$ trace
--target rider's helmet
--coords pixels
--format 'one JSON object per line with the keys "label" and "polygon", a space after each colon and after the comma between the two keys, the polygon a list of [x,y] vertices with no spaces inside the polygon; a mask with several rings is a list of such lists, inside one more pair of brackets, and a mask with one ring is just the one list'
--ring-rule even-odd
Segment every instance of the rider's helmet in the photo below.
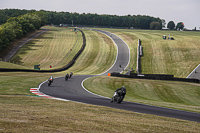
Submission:
{"label": "rider's helmet", "polygon": [[126,89],[125,86],[122,86],[122,92],[125,93],[126,93]]}

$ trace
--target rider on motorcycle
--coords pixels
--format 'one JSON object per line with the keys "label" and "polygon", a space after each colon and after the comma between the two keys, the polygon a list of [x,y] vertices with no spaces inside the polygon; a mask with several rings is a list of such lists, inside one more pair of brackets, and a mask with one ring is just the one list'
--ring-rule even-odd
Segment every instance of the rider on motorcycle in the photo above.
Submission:
{"label": "rider on motorcycle", "polygon": [[111,103],[115,101],[115,102],[120,103],[122,102],[126,94],[126,90],[125,86],[122,86],[122,87],[116,90],[112,98],[111,99]]}
{"label": "rider on motorcycle", "polygon": [[118,96],[122,95],[124,97],[126,94],[126,90],[125,86],[122,86],[122,87],[116,90],[115,93],[116,91]]}
{"label": "rider on motorcycle", "polygon": [[53,77],[52,75],[49,79],[50,82],[53,83]]}
{"label": "rider on motorcycle", "polygon": [[71,78],[73,74],[72,71],[69,75],[69,78]]}
{"label": "rider on motorcycle", "polygon": [[52,85],[50,84],[53,83],[53,76],[51,76],[48,80],[48,86]]}
{"label": "rider on motorcycle", "polygon": [[67,81],[69,77],[69,76],[68,72],[65,76],[65,80]]}

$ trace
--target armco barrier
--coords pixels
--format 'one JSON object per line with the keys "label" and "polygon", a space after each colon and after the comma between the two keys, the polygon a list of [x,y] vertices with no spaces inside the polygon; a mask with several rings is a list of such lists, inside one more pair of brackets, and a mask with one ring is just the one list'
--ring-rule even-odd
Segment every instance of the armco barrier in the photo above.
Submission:
{"label": "armco barrier", "polygon": [[143,74],[139,76],[137,74],[125,75],[118,73],[111,73],[111,76],[117,77],[130,78],[145,79],[160,80],[164,80],[175,81],[190,82],[196,83],[200,83],[200,80],[198,79],[181,78],[177,78],[173,77],[173,75],[157,74]]}
{"label": "armco barrier", "polygon": [[83,44],[81,48],[70,62],[66,65],[61,68],[48,70],[42,70],[26,69],[14,69],[4,68],[0,68],[0,72],[38,72],[42,73],[51,72],[58,72],[66,70],[70,68],[75,62],[75,61],[82,52],[84,49],[86,45],[86,41],[85,34],[84,35],[83,31],[79,30],[82,34],[83,40]]}

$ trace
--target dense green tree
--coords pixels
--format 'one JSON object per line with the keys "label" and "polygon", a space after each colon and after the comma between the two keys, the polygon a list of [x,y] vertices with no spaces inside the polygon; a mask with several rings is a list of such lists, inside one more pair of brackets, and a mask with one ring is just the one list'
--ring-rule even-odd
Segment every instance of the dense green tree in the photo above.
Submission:
{"label": "dense green tree", "polygon": [[9,46],[9,39],[6,35],[5,30],[4,31],[2,27],[0,27],[0,51],[4,49],[8,44]]}
{"label": "dense green tree", "polygon": [[162,21],[162,27],[165,27],[166,23],[164,19],[160,20]]}
{"label": "dense green tree", "polygon": [[17,17],[21,15],[25,15],[24,14],[36,12],[35,10],[28,10],[22,9],[24,10],[16,9],[0,9],[0,17],[1,15],[0,20],[0,24],[6,23],[9,18],[12,17]]}
{"label": "dense green tree", "polygon": [[177,30],[183,30],[184,28],[184,23],[183,22],[179,22],[176,27]]}
{"label": "dense green tree", "polygon": [[175,28],[175,23],[173,21],[169,21],[167,25],[167,29],[168,27],[171,31],[172,30]]}
{"label": "dense green tree", "polygon": [[14,31],[14,27],[12,23],[6,23],[1,26],[4,32],[4,36],[5,36],[9,39],[9,43],[13,41],[16,37],[16,35]]}
{"label": "dense green tree", "polygon": [[[19,39],[24,35],[30,32],[35,30],[36,29],[40,29],[40,28],[44,22],[43,23],[41,19],[38,15],[42,16],[41,13],[37,15],[36,14],[38,13],[27,13],[27,14],[16,17],[12,17],[7,20],[7,23],[2,24],[0,27],[0,51],[7,47],[8,45],[16,39]],[[43,16],[44,18],[44,15]]]}

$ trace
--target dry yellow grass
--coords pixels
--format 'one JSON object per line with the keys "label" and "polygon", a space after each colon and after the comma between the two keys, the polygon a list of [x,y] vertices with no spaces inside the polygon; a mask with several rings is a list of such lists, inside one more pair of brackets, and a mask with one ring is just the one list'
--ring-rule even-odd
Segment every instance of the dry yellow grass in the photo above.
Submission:
{"label": "dry yellow grass", "polygon": [[[41,69],[47,69],[51,64],[54,68],[61,67],[67,64],[73,57],[76,53],[72,51],[70,52],[70,48],[77,52],[81,47],[82,45],[82,34],[80,33],[76,34],[69,29],[54,27],[44,27],[49,29],[50,30],[43,34],[24,45],[12,59],[13,61],[22,63],[25,67],[33,68],[34,65],[39,64]],[[67,57],[66,54],[68,53],[71,53]],[[70,55],[72,52],[74,54]],[[73,46],[76,44],[76,47]]]}
{"label": "dry yellow grass", "polygon": [[8,96],[0,96],[0,106],[4,108],[0,108],[0,132],[26,133],[29,132],[82,132],[86,133],[93,132],[131,132],[144,133],[142,132],[154,133],[169,132],[178,133],[191,132],[198,133],[200,129],[200,123],[169,118],[151,115],[142,114],[105,107],[71,102],[67,102],[55,100],[23,96]]}

